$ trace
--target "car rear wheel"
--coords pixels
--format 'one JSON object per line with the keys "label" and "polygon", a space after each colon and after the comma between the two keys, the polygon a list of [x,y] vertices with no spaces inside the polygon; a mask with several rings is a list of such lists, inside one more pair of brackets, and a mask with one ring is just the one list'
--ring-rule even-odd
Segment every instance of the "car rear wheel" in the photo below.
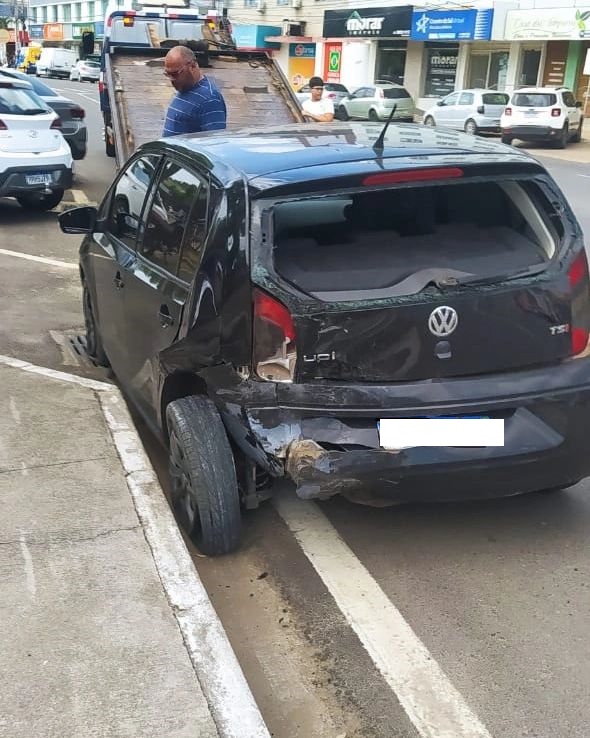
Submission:
{"label": "car rear wheel", "polygon": [[86,350],[91,359],[100,366],[107,367],[110,365],[108,359],[104,350],[99,330],[94,313],[91,295],[88,287],[85,281],[83,283],[83,310],[86,334]]}
{"label": "car rear wheel", "polygon": [[379,118],[375,110],[374,109],[370,109],[368,115],[369,120],[375,122],[379,120]]}
{"label": "car rear wheel", "polygon": [[562,149],[566,148],[569,141],[569,128],[567,123],[566,123],[560,133],[558,137],[555,141],[555,148]]}
{"label": "car rear wheel", "polygon": [[513,141],[513,138],[510,136],[506,135],[502,135],[501,138],[501,143],[509,145],[512,145]]}
{"label": "car rear wheel", "polygon": [[172,483],[173,503],[178,514],[182,525],[202,552],[208,555],[222,555],[236,549],[240,543],[241,524],[238,486],[233,456],[226,432],[218,412],[210,398],[199,396],[190,396],[171,402],[165,410],[169,433],[169,466]]}
{"label": "car rear wheel", "polygon": [[580,143],[582,139],[583,125],[583,119],[581,119],[578,127],[576,131],[576,132],[571,140],[575,143]]}
{"label": "car rear wheel", "polygon": [[435,127],[435,121],[433,117],[431,116],[427,116],[424,120],[423,125],[429,127]]}
{"label": "car rear wheel", "polygon": [[467,134],[475,136],[478,132],[478,128],[475,122],[471,119],[467,120],[464,126],[464,130]]}
{"label": "car rear wheel", "polygon": [[335,112],[335,118],[340,121],[348,121],[349,117],[348,113],[346,109],[343,105],[339,105],[341,106],[338,106]]}
{"label": "car rear wheel", "polygon": [[47,194],[34,192],[20,195],[16,198],[22,208],[29,210],[42,212],[43,211],[51,210],[59,204],[63,198],[64,194],[64,190],[57,190]]}

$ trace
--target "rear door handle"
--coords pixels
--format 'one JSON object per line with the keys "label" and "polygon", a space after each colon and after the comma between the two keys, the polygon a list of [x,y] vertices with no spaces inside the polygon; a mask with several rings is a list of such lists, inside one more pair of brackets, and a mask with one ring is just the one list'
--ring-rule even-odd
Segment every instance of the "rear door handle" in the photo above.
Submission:
{"label": "rear door handle", "polygon": [[121,273],[118,271],[115,276],[114,280],[113,281],[117,289],[121,289],[123,288],[125,283],[124,282],[121,277]]}
{"label": "rear door handle", "polygon": [[165,305],[161,305],[158,314],[160,320],[160,324],[162,328],[168,328],[174,324],[174,319],[170,313],[168,307]]}

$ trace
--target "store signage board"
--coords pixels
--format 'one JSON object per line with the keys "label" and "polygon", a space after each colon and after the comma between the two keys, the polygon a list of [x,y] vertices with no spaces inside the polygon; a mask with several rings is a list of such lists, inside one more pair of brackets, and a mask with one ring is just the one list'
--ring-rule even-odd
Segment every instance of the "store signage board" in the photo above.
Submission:
{"label": "store signage board", "polygon": [[526,40],[579,39],[590,38],[590,7],[566,7],[562,8],[519,10],[509,10],[506,15],[504,39],[509,40]]}
{"label": "store signage board", "polygon": [[464,10],[429,10],[413,11],[410,39],[423,41],[427,40],[438,41],[460,41],[489,40],[491,36],[493,16],[493,9],[468,9]]}
{"label": "store signage board", "polygon": [[413,6],[380,7],[372,7],[353,10],[325,10],[324,15],[323,30],[322,34],[324,38],[390,38],[394,37],[409,38],[411,25]]}

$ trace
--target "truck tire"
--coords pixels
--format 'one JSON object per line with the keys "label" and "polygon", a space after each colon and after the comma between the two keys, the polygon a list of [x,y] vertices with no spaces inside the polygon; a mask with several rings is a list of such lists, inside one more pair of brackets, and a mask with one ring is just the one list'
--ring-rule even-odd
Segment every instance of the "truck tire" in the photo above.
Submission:
{"label": "truck tire", "polygon": [[236,549],[240,543],[241,525],[239,493],[233,456],[224,426],[215,405],[207,396],[189,396],[170,403],[166,409],[166,417],[169,433],[169,467],[172,484],[173,503],[179,515],[181,524],[202,552],[212,556],[226,554]]}
{"label": "truck tire", "polygon": [[57,190],[48,194],[37,193],[33,192],[17,196],[17,200],[23,209],[39,212],[51,210],[59,204],[63,198],[64,194],[64,190]]}
{"label": "truck tire", "polygon": [[116,156],[116,152],[114,142],[111,141],[105,126],[104,130],[105,150],[106,156],[112,158]]}

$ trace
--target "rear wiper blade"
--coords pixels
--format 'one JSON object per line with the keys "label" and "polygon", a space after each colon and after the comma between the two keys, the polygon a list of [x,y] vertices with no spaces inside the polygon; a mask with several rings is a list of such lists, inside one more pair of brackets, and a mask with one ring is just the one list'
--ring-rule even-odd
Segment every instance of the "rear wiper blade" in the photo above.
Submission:
{"label": "rear wiper blade", "polygon": [[475,275],[469,277],[459,278],[452,278],[449,280],[444,280],[436,285],[441,288],[455,286],[466,286],[491,284],[500,281],[517,279],[542,273],[546,270],[547,264],[543,264],[530,267],[514,272],[501,273],[483,277]]}

